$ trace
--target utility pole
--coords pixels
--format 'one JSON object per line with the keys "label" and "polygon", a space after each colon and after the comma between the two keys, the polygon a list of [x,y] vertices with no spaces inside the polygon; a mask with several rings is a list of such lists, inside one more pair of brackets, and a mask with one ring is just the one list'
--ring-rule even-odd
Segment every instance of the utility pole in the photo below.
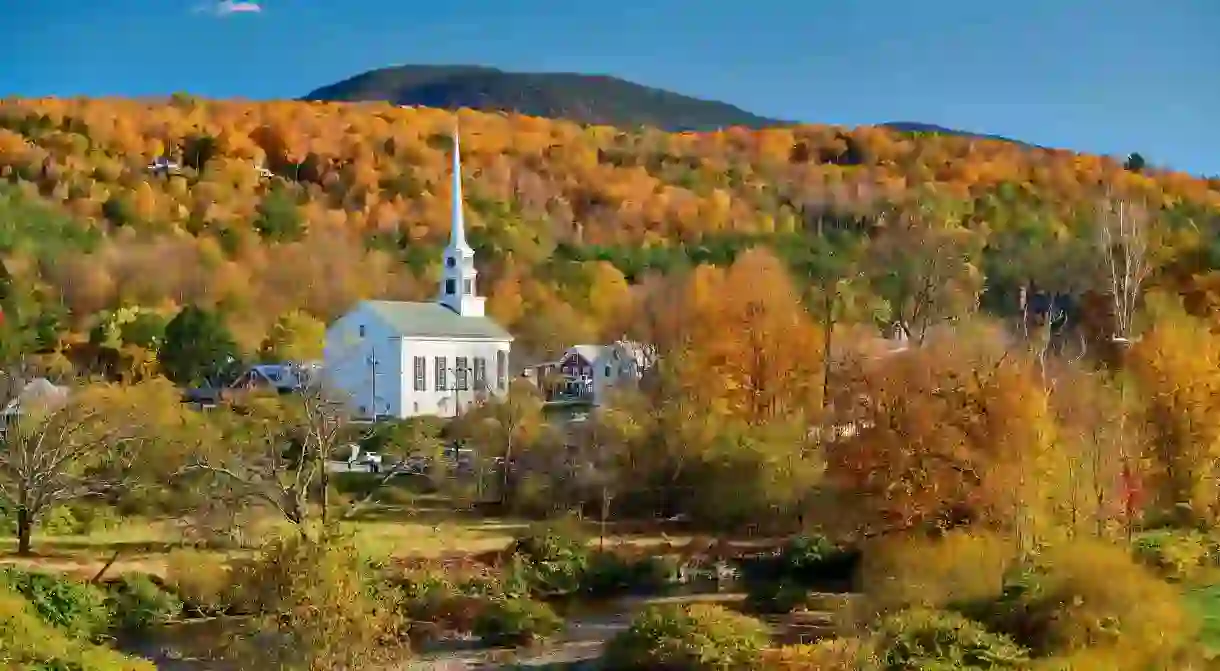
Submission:
{"label": "utility pole", "polygon": [[367,360],[370,367],[370,418],[375,423],[377,419],[377,409],[376,405],[377,401],[377,389],[376,380],[377,376],[376,369],[378,362],[374,349],[370,349],[370,354]]}

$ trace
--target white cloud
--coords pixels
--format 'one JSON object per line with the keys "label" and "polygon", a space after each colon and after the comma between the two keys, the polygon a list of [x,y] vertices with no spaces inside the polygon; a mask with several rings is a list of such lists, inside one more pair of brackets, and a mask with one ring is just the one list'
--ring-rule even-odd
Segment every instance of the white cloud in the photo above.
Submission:
{"label": "white cloud", "polygon": [[258,13],[262,12],[263,8],[257,1],[243,0],[222,0],[218,2],[210,2],[200,5],[195,8],[195,13],[205,13],[220,17],[224,17],[239,13]]}

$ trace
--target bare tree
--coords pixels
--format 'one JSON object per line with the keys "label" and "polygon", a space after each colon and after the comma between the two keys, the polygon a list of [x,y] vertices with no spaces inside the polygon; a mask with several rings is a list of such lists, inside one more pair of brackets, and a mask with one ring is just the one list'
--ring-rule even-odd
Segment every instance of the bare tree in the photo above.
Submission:
{"label": "bare tree", "polygon": [[[297,529],[302,538],[310,538],[317,523],[324,527],[333,521],[350,518],[375,498],[376,494],[396,478],[406,475],[428,477],[405,459],[397,459],[366,486],[363,496],[337,509],[330,499],[332,465],[349,444],[365,443],[381,425],[371,424],[361,430],[352,424],[348,403],[320,378],[311,380],[296,394],[268,396],[257,392],[238,397],[214,415],[217,434],[198,449],[178,474],[206,474],[226,493],[223,498],[238,506],[268,506]],[[439,442],[423,428],[412,432],[409,442],[439,447]],[[426,449],[430,459],[440,449]]]}
{"label": "bare tree", "polygon": [[518,462],[547,429],[544,411],[544,401],[533,385],[522,381],[514,381],[505,396],[493,398],[477,405],[459,418],[456,428],[457,432],[483,445],[487,453],[500,458],[500,503],[507,509],[513,507],[515,491],[514,474]]}
{"label": "bare tree", "polygon": [[[1135,338],[1134,321],[1143,284],[1150,272],[1148,253],[1148,237],[1151,217],[1146,207],[1133,205],[1125,201],[1107,198],[1099,204],[1096,222],[1101,250],[1109,281],[1109,288],[1113,311],[1113,332],[1111,338],[1123,354]],[[1128,388],[1125,377],[1120,380],[1121,412],[1119,419],[1119,437],[1126,436]],[[1126,441],[1120,443],[1124,473],[1131,473],[1133,461],[1126,448]],[[1133,534],[1132,516],[1128,510],[1125,519],[1128,541]]]}
{"label": "bare tree", "polygon": [[981,277],[975,265],[980,242],[979,235],[933,213],[885,218],[877,240],[870,245],[867,262],[867,274],[875,292],[889,303],[892,323],[913,344],[922,344],[932,326],[977,308],[978,295],[982,287]]}
{"label": "bare tree", "polygon": [[102,496],[135,484],[134,466],[141,452],[139,447],[152,440],[151,427],[159,415],[151,409],[152,394],[167,399],[167,383],[155,382],[124,388],[111,385],[57,386],[42,378],[29,379],[19,372],[3,376],[7,390],[0,404],[3,410],[3,431],[0,440],[0,496],[14,511],[19,555],[30,555],[32,533],[42,516],[56,506],[96,496]]}
{"label": "bare tree", "polygon": [[271,396],[253,393],[236,398],[215,415],[219,435],[197,450],[180,474],[205,473],[214,477],[232,493],[234,501],[244,505],[261,504],[269,506],[294,526],[303,538],[309,538],[314,520],[326,524],[329,520],[328,462],[343,443],[349,414],[345,404],[319,381],[312,381],[296,394]]}
{"label": "bare tree", "polygon": [[1106,199],[1098,207],[1097,225],[1100,245],[1109,282],[1109,288],[1113,307],[1114,329],[1113,337],[1116,342],[1130,342],[1133,336],[1133,324],[1142,287],[1150,272],[1148,253],[1148,231],[1151,217],[1147,209],[1122,200]]}

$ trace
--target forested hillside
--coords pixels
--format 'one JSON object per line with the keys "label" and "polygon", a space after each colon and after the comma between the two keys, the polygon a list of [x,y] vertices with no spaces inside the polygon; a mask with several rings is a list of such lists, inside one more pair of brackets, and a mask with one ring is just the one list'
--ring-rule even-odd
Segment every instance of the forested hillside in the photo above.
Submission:
{"label": "forested hillside", "polygon": [[[1112,159],[962,137],[911,135],[880,128],[799,127],[705,133],[633,132],[516,115],[399,108],[384,104],[210,101],[176,96],[173,100],[6,100],[0,106],[0,257],[5,262],[0,295],[8,333],[28,335],[41,350],[68,353],[75,347],[122,347],[137,359],[158,341],[122,325],[136,322],[153,329],[189,303],[218,316],[247,356],[291,337],[284,332],[312,332],[363,296],[422,299],[435,295],[439,248],[448,230],[450,132],[461,125],[470,232],[491,312],[518,336],[519,350],[541,356],[564,347],[643,328],[632,310],[652,274],[665,275],[704,262],[726,267],[747,246],[768,245],[791,272],[797,292],[818,315],[842,302],[845,319],[922,328],[978,305],[1001,313],[1015,311],[1021,286],[1082,295],[1099,288],[1094,220],[1101,200],[1134,202],[1152,221],[1153,280],[1187,292],[1191,309],[1208,310],[1220,263],[1220,182],[1172,172],[1131,172]],[[766,283],[718,279],[721,293],[766,291]],[[181,169],[154,169],[158,157],[178,163]],[[920,295],[929,280],[944,295]]]}

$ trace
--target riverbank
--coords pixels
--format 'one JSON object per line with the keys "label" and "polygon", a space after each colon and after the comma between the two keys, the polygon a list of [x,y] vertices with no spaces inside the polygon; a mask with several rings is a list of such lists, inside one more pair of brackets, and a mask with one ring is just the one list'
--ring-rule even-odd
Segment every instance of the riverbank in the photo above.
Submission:
{"label": "riverbank", "polygon": [[[629,597],[574,604],[564,609],[565,619],[563,632],[547,645],[521,649],[484,647],[477,638],[466,636],[444,638],[426,643],[409,665],[401,668],[442,671],[469,671],[519,666],[534,667],[558,666],[571,669],[594,668],[607,642],[628,627],[635,616],[649,606],[664,604],[716,604],[735,609],[743,607],[746,594],[738,592],[706,592],[671,596]],[[241,662],[224,661],[219,653],[230,648],[234,638],[246,635],[240,619],[211,618],[165,625],[149,631],[139,640],[118,641],[118,646],[124,653],[148,659],[156,664],[159,671],[241,671]],[[791,618],[769,618],[773,634],[778,641],[803,642],[800,630],[804,625]],[[807,614],[804,619],[817,619],[818,614]]]}

